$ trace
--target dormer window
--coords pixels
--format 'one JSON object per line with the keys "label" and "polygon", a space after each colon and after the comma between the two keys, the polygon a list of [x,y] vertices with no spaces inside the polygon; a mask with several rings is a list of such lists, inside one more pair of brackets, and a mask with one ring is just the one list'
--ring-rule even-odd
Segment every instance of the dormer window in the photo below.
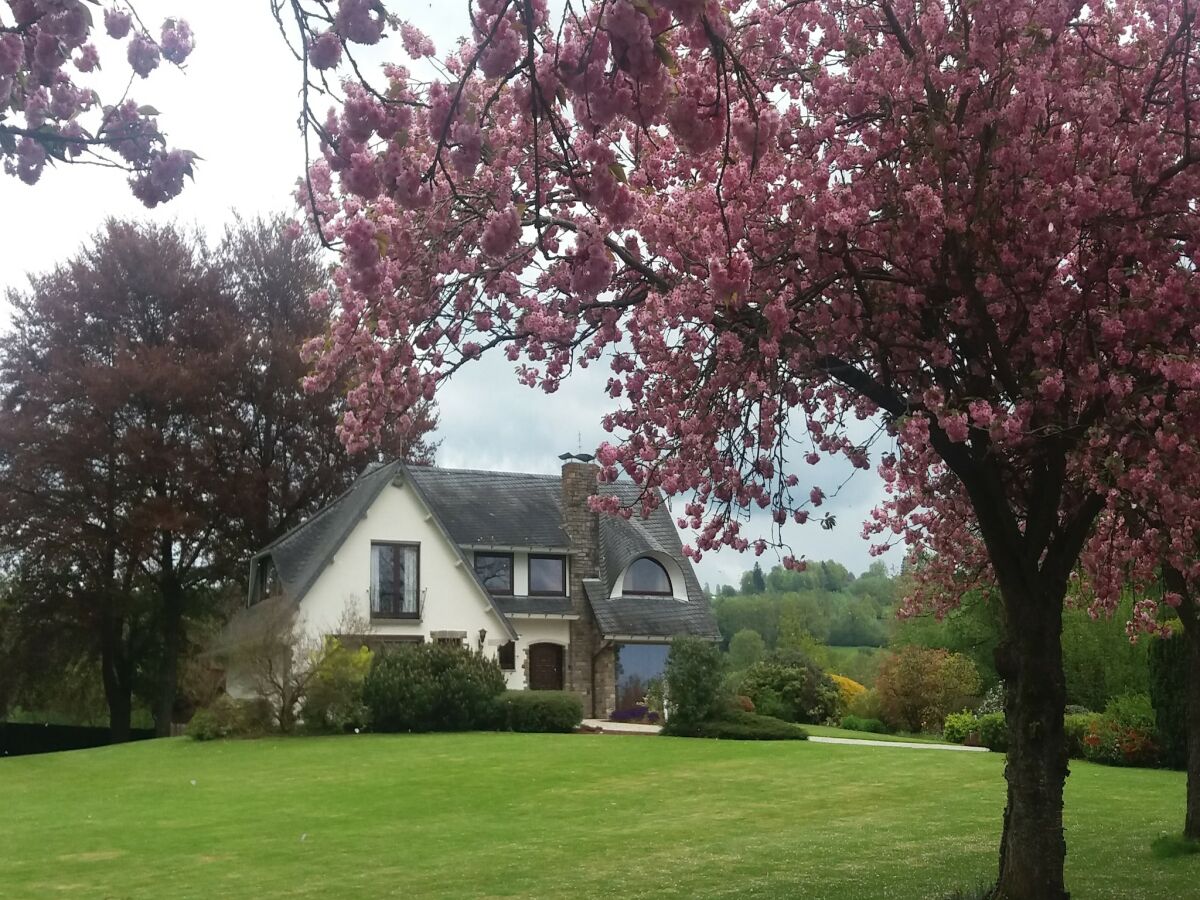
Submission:
{"label": "dormer window", "polygon": [[513,562],[514,558],[512,553],[492,553],[476,552],[474,556],[474,565],[475,571],[486,589],[492,594],[513,595]]}
{"label": "dormer window", "polygon": [[529,573],[528,592],[531,596],[566,596],[566,559],[562,556],[530,554],[528,558]]}
{"label": "dormer window", "polygon": [[672,587],[669,575],[663,565],[650,557],[643,557],[636,560],[627,568],[623,581],[622,590],[623,594],[657,595],[669,596],[673,595]]}

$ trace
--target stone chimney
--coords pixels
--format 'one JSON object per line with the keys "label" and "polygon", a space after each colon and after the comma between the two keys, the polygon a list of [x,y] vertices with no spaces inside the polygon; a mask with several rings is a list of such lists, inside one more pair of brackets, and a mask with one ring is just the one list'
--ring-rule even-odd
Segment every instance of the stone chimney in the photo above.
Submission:
{"label": "stone chimney", "polygon": [[588,498],[597,492],[599,467],[591,463],[567,462],[562,466],[561,485],[561,503],[564,530],[568,536],[570,549],[569,572],[569,590],[573,608],[579,618],[570,622],[571,642],[567,663],[566,688],[581,695],[586,716],[594,715],[593,659],[598,649],[599,636],[591,609],[585,594],[582,581],[599,577],[599,538],[598,515],[588,506]]}

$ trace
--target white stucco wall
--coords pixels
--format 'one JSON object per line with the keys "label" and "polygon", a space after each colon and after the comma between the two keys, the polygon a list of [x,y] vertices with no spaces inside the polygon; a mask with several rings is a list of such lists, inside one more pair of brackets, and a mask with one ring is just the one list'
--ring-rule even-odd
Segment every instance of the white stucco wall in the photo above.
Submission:
{"label": "white stucco wall", "polygon": [[[507,687],[511,690],[523,690],[528,688],[527,660],[528,649],[531,644],[544,642],[558,644],[566,648],[570,639],[570,621],[561,619],[524,619],[518,618],[511,620],[519,635],[515,650],[515,670],[505,673]],[[497,645],[503,642],[497,635],[496,645],[488,648],[489,655],[495,655]]]}
{"label": "white stucco wall", "polygon": [[466,631],[467,646],[476,648],[480,629],[486,629],[485,653],[494,657],[498,644],[507,638],[504,628],[479,589],[471,571],[464,566],[410,485],[384,487],[364,518],[360,520],[300,603],[300,619],[308,632],[322,634],[335,631],[348,603],[360,617],[369,621],[371,578],[371,543],[377,541],[419,543],[419,573],[418,596],[424,591],[423,615],[420,620],[373,620],[371,632],[382,635],[421,635],[428,641],[436,631]]}

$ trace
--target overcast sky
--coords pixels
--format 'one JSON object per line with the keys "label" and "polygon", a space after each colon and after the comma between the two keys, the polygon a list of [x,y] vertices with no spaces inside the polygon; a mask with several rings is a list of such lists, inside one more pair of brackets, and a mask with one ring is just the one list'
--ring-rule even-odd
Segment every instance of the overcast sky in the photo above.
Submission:
{"label": "overcast sky", "polygon": [[[133,98],[161,110],[160,124],[174,146],[195,150],[202,158],[194,183],[168,205],[149,212],[131,196],[121,174],[88,167],[49,168],[35,188],[0,175],[0,288],[23,286],[27,273],[45,270],[74,253],[108,216],[163,222],[174,221],[219,235],[234,209],[245,215],[293,209],[292,190],[304,160],[297,124],[299,70],[277,31],[266,0],[138,0],[139,13],[153,30],[169,14],[183,15],[191,24],[198,43],[184,74],[167,65],[134,87]],[[554,472],[561,451],[592,450],[605,436],[598,422],[611,403],[604,394],[605,370],[595,368],[578,374],[553,396],[517,385],[510,363],[497,355],[461,372],[442,394],[439,465],[517,471]],[[784,532],[794,551],[812,560],[833,558],[859,573],[869,565],[868,543],[859,537],[859,524],[883,495],[874,471],[859,473],[826,508],[837,515],[839,526],[827,532],[811,524]],[[440,54],[464,31],[466,0],[408,0],[397,7],[434,38]],[[702,583],[735,582],[754,557],[728,552],[708,555],[698,567]],[[101,35],[98,42],[110,90],[100,89],[103,97],[120,90],[129,73],[119,48]],[[810,482],[831,490],[849,470],[832,461],[799,471],[802,487]],[[898,550],[884,558],[892,567],[899,564]],[[770,553],[762,561],[765,568],[778,562]]]}

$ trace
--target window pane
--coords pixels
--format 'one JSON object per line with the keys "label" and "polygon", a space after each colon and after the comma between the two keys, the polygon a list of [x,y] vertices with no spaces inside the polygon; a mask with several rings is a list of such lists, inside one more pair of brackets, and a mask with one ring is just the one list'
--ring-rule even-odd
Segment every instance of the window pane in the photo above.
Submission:
{"label": "window pane", "polygon": [[512,573],[513,559],[511,555],[491,554],[484,554],[476,553],[475,558],[475,569],[487,590],[494,593],[506,593],[511,594],[513,590]]}
{"label": "window pane", "polygon": [[622,588],[624,593],[667,594],[672,594],[671,583],[666,571],[661,564],[652,559],[643,557],[635,561],[626,572]]}
{"label": "window pane", "polygon": [[561,557],[531,557],[529,561],[529,589],[530,593],[565,594],[565,560]]}
{"label": "window pane", "polygon": [[372,571],[371,608],[373,614],[383,616],[418,616],[418,591],[419,555],[417,546],[393,544],[372,544]]}
{"label": "window pane", "polygon": [[515,670],[515,642],[509,641],[498,648],[498,662],[502,670],[507,671],[511,671]]}

